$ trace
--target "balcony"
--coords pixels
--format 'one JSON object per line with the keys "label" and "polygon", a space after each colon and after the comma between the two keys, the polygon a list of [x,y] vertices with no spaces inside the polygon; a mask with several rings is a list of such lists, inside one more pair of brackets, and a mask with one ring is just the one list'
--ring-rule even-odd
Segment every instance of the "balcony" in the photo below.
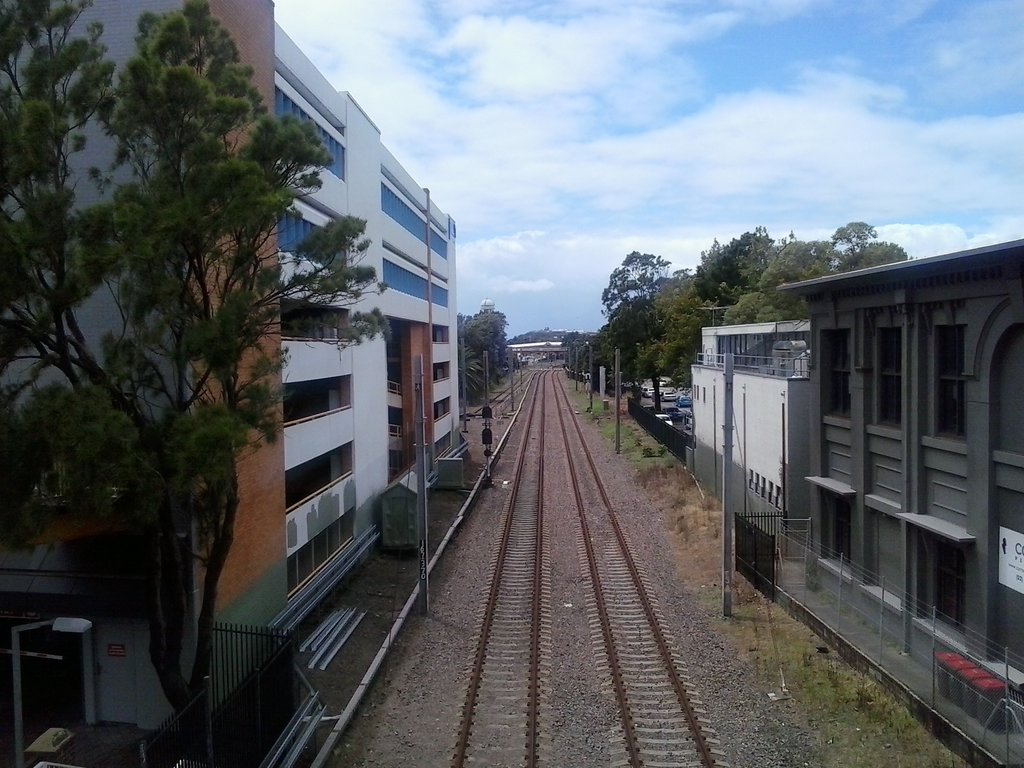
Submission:
{"label": "balcony", "polygon": [[286,519],[288,524],[293,526],[294,538],[290,537],[287,550],[289,556],[308,542],[312,537],[308,527],[310,522],[320,520],[322,516],[336,517],[344,512],[348,507],[345,502],[347,496],[352,494],[347,485],[352,476],[350,472],[334,480],[286,510]]}
{"label": "balcony", "polygon": [[336,342],[305,339],[286,339],[281,344],[286,357],[286,364],[282,375],[285,382],[307,381],[352,374],[352,349],[340,348]]}
{"label": "balcony", "polygon": [[[747,355],[734,355],[734,371],[739,372],[750,373],[781,378],[791,378],[804,379],[808,378],[812,354],[808,351],[804,351],[795,356],[781,355],[766,357]],[[724,369],[726,355],[719,353],[700,353],[697,358],[696,365],[718,369]]]}
{"label": "balcony", "polygon": [[354,439],[354,424],[353,409],[343,408],[328,413],[294,422],[284,428],[285,450],[285,468],[289,469],[335,448]]}

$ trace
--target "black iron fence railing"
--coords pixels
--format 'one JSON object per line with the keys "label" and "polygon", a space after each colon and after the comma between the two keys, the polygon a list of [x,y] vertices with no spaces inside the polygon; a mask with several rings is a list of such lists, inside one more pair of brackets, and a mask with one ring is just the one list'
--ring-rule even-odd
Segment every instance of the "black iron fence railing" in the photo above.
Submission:
{"label": "black iron fence railing", "polygon": [[294,644],[291,633],[266,628],[217,625],[214,629],[211,674],[207,679],[207,686],[186,707],[169,718],[139,749],[143,768],[174,768],[181,765],[215,765],[221,768],[252,768],[261,764],[290,722],[299,706],[294,669]]}
{"label": "black iron fence railing", "polygon": [[646,431],[681,461],[685,464],[687,460],[686,448],[692,449],[694,445],[693,434],[677,427],[672,424],[661,419],[652,411],[642,406],[634,398],[628,398],[628,412],[638,425]]}

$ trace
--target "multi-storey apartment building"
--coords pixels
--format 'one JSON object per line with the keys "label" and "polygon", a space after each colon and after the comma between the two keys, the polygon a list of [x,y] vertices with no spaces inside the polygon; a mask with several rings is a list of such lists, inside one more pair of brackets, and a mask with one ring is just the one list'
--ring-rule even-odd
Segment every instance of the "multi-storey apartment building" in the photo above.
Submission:
{"label": "multi-storey apartment building", "polygon": [[812,534],[822,557],[847,563],[910,600],[917,615],[930,616],[933,606],[939,632],[956,647],[977,647],[979,637],[1017,659],[1024,653],[1024,449],[1024,411],[1019,400],[1024,357],[1024,240],[810,280],[781,288],[804,297],[810,305],[813,358],[810,399],[810,471]]}
{"label": "multi-storey apartment building", "polygon": [[360,531],[374,524],[375,500],[390,483],[406,475],[414,465],[415,365],[418,357],[423,367],[426,440],[436,458],[458,445],[457,332],[455,293],[455,223],[429,200],[429,192],[418,185],[381,142],[380,131],[350,94],[336,91],[280,28],[276,32],[275,107],[279,115],[291,114],[315,123],[335,161],[323,174],[323,188],[296,203],[297,215],[282,222],[280,247],[286,251],[302,234],[336,216],[348,213],[364,219],[371,246],[363,262],[371,264],[389,288],[352,309],[378,306],[389,319],[391,337],[340,348],[335,340],[347,310],[284,307],[282,325],[286,363],[283,375],[285,391],[285,511],[287,523],[287,590],[292,593]]}
{"label": "multi-storey apartment building", "polygon": [[[348,93],[339,93],[275,23],[270,0],[210,0],[211,9],[234,39],[269,109],[312,121],[332,158],[319,192],[296,202],[296,214],[279,223],[278,246],[287,251],[305,234],[334,217],[351,214],[366,220],[365,234],[371,243],[364,260],[389,287],[351,307],[282,307],[281,334],[267,337],[266,344],[280,345],[287,358],[283,371],[283,438],[244,457],[239,468],[241,502],[233,546],[219,587],[219,620],[260,625],[277,616],[312,577],[346,550],[353,538],[377,524],[378,498],[391,485],[402,482],[413,488],[416,364],[422,362],[426,441],[433,459],[458,445],[457,334],[455,294],[455,226],[381,142],[381,132]],[[128,534],[79,527],[75,531],[54,530],[31,551],[0,552],[0,634],[17,625],[65,615],[91,620],[91,635],[84,647],[74,636],[51,638],[65,661],[44,673],[72,682],[52,692],[54,699],[93,699],[83,709],[93,719],[155,727],[170,711],[148,657],[148,629],[143,594],[144,548]],[[182,0],[96,3],[81,20],[105,25],[102,40],[112,60],[123,63],[133,52],[139,14],[177,10]],[[389,320],[391,335],[348,347],[337,342],[348,312],[379,308]],[[111,147],[92,135],[81,168],[109,164]],[[82,183],[82,200],[91,201],[90,185]],[[33,664],[26,661],[26,682],[32,681]],[[102,306],[89,317],[102,324]]]}

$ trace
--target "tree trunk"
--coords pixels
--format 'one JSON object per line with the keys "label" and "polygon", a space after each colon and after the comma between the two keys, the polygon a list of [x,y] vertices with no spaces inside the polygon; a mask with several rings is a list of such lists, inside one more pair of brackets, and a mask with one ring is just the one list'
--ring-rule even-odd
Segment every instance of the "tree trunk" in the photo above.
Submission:
{"label": "tree trunk", "polygon": [[237,464],[233,469],[227,490],[223,496],[218,495],[215,502],[222,507],[215,516],[221,523],[214,528],[210,543],[206,567],[203,577],[203,587],[202,604],[197,623],[196,652],[191,677],[191,688],[195,691],[202,689],[204,677],[209,674],[212,651],[212,640],[216,610],[219,584],[233,541],[233,536],[239,501],[238,494]]}
{"label": "tree trunk", "polygon": [[177,712],[191,702],[192,694],[182,669],[181,655],[187,608],[187,586],[189,582],[184,569],[191,566],[191,557],[182,551],[183,547],[175,529],[171,497],[165,496],[157,524],[148,533],[151,564],[147,590],[150,636],[150,657],[167,700]]}

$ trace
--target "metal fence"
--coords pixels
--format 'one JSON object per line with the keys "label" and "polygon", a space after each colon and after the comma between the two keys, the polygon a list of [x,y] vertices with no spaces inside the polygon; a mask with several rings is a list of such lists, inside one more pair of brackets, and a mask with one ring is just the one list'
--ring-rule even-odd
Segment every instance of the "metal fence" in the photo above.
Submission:
{"label": "metal fence", "polygon": [[851,564],[845,555],[822,548],[813,541],[808,530],[796,530],[784,525],[777,535],[776,588],[867,659],[911,691],[925,705],[956,726],[970,745],[988,755],[990,765],[1024,765],[1024,705],[1017,687],[1024,682],[1024,659],[964,628],[929,604],[924,604],[882,577]]}
{"label": "metal fence", "polygon": [[686,449],[693,450],[694,440],[692,433],[687,433],[660,419],[651,411],[644,407],[633,398],[628,398],[628,412],[637,424],[668,449],[676,457],[685,464],[688,460]]}
{"label": "metal fence", "polygon": [[[808,351],[803,351],[797,354],[791,354],[768,356],[760,356],[740,354],[734,354],[734,370],[785,378],[808,378],[812,354]],[[726,355],[722,353],[699,353],[695,364],[717,368],[724,369]]]}
{"label": "metal fence", "polygon": [[776,578],[775,568],[776,534],[780,527],[782,519],[781,514],[749,515],[737,514],[735,518],[735,562],[737,570],[756,588],[770,599],[774,599]]}
{"label": "metal fence", "polygon": [[291,634],[259,627],[242,627],[218,625],[213,633],[213,658],[206,686],[187,707],[169,718],[140,748],[141,763],[146,768],[174,768],[181,765],[216,766],[220,768],[253,768],[260,765],[291,720],[298,707],[298,699],[294,669],[294,644]]}

